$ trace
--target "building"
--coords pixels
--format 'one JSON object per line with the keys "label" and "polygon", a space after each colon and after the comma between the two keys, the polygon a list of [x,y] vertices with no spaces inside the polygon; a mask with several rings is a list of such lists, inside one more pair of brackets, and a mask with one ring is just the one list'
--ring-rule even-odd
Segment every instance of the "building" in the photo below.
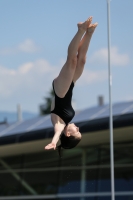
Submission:
{"label": "building", "polygon": [[[20,121],[10,124],[6,123],[0,124],[0,200],[6,200],[33,199],[37,200],[42,199],[53,200],[51,199],[60,200],[111,200],[110,166],[110,155],[109,132],[109,105],[101,105],[83,110],[75,115],[73,122],[78,125],[83,136],[81,141],[76,148],[69,150],[63,150],[63,157],[60,159],[57,151],[44,151],[44,146],[51,141],[53,133],[53,129],[51,124],[49,115],[32,119],[33,120]],[[118,103],[113,105],[113,116],[114,138],[114,150],[115,184],[115,194],[116,200],[129,200],[133,199],[133,101],[131,102]]]}

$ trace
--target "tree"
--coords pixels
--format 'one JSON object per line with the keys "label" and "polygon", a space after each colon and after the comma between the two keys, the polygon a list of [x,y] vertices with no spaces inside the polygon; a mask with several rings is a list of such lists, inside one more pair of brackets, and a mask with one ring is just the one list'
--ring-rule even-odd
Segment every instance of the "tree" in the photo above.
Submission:
{"label": "tree", "polygon": [[40,105],[40,115],[44,115],[49,114],[51,110],[51,106],[52,100],[54,96],[54,92],[52,88],[49,93],[49,96],[48,97],[44,97],[45,103],[45,104]]}

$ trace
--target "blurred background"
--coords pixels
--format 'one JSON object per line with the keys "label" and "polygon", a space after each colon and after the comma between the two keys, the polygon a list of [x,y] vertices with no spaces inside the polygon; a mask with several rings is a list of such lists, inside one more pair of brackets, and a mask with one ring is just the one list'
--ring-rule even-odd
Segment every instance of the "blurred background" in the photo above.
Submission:
{"label": "blurred background", "polygon": [[[45,97],[47,97],[52,87],[52,80],[57,76],[67,57],[67,48],[70,42],[77,30],[77,23],[82,22],[92,15],[93,17],[93,22],[98,22],[98,26],[92,38],[87,56],[87,61],[84,72],[76,84],[74,89],[73,104],[76,110],[80,110],[89,107],[97,105],[97,97],[102,95],[105,103],[109,103],[108,92],[107,35],[107,0],[82,0],[73,1],[69,0],[65,1],[58,0],[54,1],[50,0],[27,0],[20,1],[14,0],[0,0],[0,18],[1,32],[0,55],[0,78],[1,82],[0,87],[0,103],[1,107],[0,112],[0,117],[1,121],[5,116],[10,120],[15,120],[16,115],[17,105],[20,104],[23,112],[23,118],[25,119],[33,117],[39,114],[39,110],[40,104],[45,104]],[[113,80],[112,93],[112,98],[113,102],[129,101],[133,99],[132,87],[133,83],[132,75],[133,73],[133,58],[132,60],[133,44],[132,35],[133,31],[132,22],[133,14],[132,10],[133,4],[132,0],[125,1],[117,0],[112,0],[110,8],[111,16],[111,64]],[[8,116],[14,113],[15,111],[15,116]]]}
{"label": "blurred background", "polygon": [[[108,79],[107,12],[107,0],[35,0],[0,0],[0,34],[1,38],[0,47],[0,99],[0,200],[36,199],[77,200],[111,200],[110,165],[109,122],[109,102]],[[133,0],[110,0],[111,55],[112,87],[114,146],[115,191],[115,196],[116,200],[133,200],[133,195],[133,91],[133,38],[133,28],[132,24],[133,14]],[[52,81],[57,76],[67,57],[67,49],[70,42],[77,30],[77,23],[85,21],[89,16],[93,16],[93,23],[98,22],[98,26],[92,38],[87,56],[87,60],[84,72],[76,84],[73,93],[73,106],[76,110],[76,114],[73,121],[80,129],[83,136],[79,145],[70,151],[66,150],[62,151],[63,156],[60,160],[57,151],[44,151],[43,148],[51,139],[54,134],[49,113],[51,99],[53,95],[52,88]]]}

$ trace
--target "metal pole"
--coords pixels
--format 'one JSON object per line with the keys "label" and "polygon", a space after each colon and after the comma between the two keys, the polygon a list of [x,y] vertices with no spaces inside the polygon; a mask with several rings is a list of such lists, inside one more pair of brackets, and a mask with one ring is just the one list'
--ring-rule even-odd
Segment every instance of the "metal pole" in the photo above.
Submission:
{"label": "metal pole", "polygon": [[[85,184],[86,180],[86,169],[84,168],[86,164],[86,150],[84,149],[82,149],[82,165],[81,178],[81,194],[85,193],[85,185],[86,183]],[[81,200],[85,200],[85,197],[81,197]]]}
{"label": "metal pole", "polygon": [[112,90],[111,92],[112,84],[112,77],[111,73],[110,60],[110,0],[107,0],[107,12],[108,18],[107,16],[108,22],[108,27],[107,25],[108,29],[108,71],[109,87],[109,96],[110,118],[109,122],[110,126],[110,154],[111,170],[111,194],[112,198],[110,199],[115,200],[114,183],[114,155],[113,140],[113,123],[112,108]]}
{"label": "metal pole", "polygon": [[22,116],[21,105],[19,103],[17,106],[17,119],[19,122],[22,121]]}

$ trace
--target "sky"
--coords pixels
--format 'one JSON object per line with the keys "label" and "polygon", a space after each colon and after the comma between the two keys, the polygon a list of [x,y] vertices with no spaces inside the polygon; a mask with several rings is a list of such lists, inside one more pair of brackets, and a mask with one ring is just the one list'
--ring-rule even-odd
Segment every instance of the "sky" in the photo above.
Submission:
{"label": "sky", "polygon": [[[0,34],[1,38],[0,43],[0,111],[16,111],[17,104],[21,104],[22,111],[29,111],[35,113],[39,113],[39,105],[45,103],[45,97],[47,97],[52,86],[52,81],[57,76],[66,60],[67,56],[67,49],[71,40],[77,31],[77,23],[85,21],[89,16],[93,16],[93,23],[98,22],[98,26],[95,31],[92,38],[87,55],[86,65],[83,73],[79,80],[76,82],[73,93],[73,105],[76,110],[80,110],[99,105],[98,104],[98,96],[103,96],[105,105],[109,103],[108,65],[108,50],[107,17],[107,0],[22,0],[0,0]],[[110,19],[111,63],[112,85],[112,102],[115,103],[133,100],[133,28],[132,24],[133,14],[133,0],[110,0]]]}

